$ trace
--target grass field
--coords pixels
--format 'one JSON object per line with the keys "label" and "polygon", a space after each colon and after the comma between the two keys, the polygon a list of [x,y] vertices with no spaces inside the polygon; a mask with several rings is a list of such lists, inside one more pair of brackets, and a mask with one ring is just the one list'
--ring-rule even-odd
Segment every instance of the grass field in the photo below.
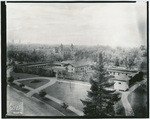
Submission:
{"label": "grass field", "polygon": [[11,71],[10,76],[14,77],[14,80],[19,79],[27,78],[38,77],[38,75],[31,74],[23,73],[18,73],[12,72]]}
{"label": "grass field", "polygon": [[70,105],[75,107],[76,109],[83,110],[83,105],[81,101],[79,100],[81,99],[85,99],[87,96],[87,91],[91,89],[90,88],[89,86],[85,86],[77,84],[73,84],[61,82],[56,82],[55,84],[45,89],[48,94],[69,104]]}
{"label": "grass field", "polygon": [[37,79],[41,82],[33,83],[30,82],[36,79],[37,78],[33,79],[32,79],[20,81],[17,82],[23,83],[25,85],[35,89],[49,82],[49,80],[45,79]]}
{"label": "grass field", "polygon": [[128,99],[132,107],[136,117],[146,117],[148,112],[147,111],[147,104],[148,106],[147,101],[147,93],[141,86],[139,87],[134,91],[130,94],[129,93]]}

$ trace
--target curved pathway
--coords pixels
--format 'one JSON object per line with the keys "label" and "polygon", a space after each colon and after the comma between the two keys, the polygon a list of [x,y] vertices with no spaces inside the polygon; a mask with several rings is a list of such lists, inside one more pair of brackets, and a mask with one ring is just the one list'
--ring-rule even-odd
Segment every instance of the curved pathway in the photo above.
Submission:
{"label": "curved pathway", "polygon": [[[58,82],[73,83],[75,84],[82,85],[90,86],[90,84],[87,84],[83,82],[80,83],[77,81],[72,82],[63,80],[57,80],[57,78],[42,77],[34,77],[32,78],[18,79],[13,82],[17,84],[17,85],[21,84],[17,81],[22,81],[32,79],[45,79],[49,80],[49,82],[43,85],[38,88],[34,89],[27,86],[25,86],[25,88],[31,90],[25,95],[29,97],[30,97],[34,94],[39,92],[39,91],[44,89],[54,84],[58,81]],[[68,109],[72,111],[77,114],[77,115],[82,116],[84,115],[82,111],[79,110],[72,106],[68,106]],[[53,97],[49,95],[44,96],[46,97],[61,105],[62,105],[63,101]]]}
{"label": "curved pathway", "polygon": [[[40,93],[38,92],[54,84],[57,80],[55,79],[51,79],[49,82],[41,86],[40,87],[33,90],[28,93],[27,92],[27,96],[31,96],[35,93]],[[46,79],[48,78],[43,78]],[[40,77],[40,79],[41,79],[41,78]]]}
{"label": "curved pathway", "polygon": [[23,111],[21,115],[12,114],[9,110],[9,105],[7,105],[7,115],[10,116],[57,116],[55,115],[60,116],[64,116],[64,114],[58,110],[49,105],[47,105],[47,104],[36,99],[37,98],[26,97],[23,92],[19,91],[14,88],[13,88],[8,85],[7,88],[7,101],[10,102],[6,104],[12,103],[13,105],[15,101],[15,103],[22,102],[23,102]]}
{"label": "curved pathway", "polygon": [[145,79],[140,82],[138,82],[127,91],[126,92],[122,92],[122,98],[121,96],[122,103],[124,107],[126,116],[134,116],[134,113],[132,108],[128,100],[128,95],[132,92],[142,84],[146,82],[146,79]]}

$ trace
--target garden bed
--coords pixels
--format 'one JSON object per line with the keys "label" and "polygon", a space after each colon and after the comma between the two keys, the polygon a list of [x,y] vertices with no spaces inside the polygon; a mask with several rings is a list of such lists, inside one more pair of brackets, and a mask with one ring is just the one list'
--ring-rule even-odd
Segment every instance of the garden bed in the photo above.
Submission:
{"label": "garden bed", "polygon": [[36,79],[22,80],[24,81],[18,81],[19,83],[23,83],[25,85],[30,87],[34,89],[38,88],[43,85],[49,82],[49,80],[45,79],[38,79],[34,78]]}

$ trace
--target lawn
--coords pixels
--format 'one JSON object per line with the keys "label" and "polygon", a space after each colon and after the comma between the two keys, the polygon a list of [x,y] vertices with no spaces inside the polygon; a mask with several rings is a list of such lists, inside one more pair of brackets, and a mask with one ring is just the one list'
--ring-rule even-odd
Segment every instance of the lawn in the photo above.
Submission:
{"label": "lawn", "polygon": [[90,86],[85,86],[77,84],[71,84],[70,86],[70,83],[60,82],[56,82],[55,84],[45,89],[44,90],[50,95],[65,102],[65,103],[69,103],[68,104],[75,107],[76,109],[83,110],[83,105],[81,101],[79,100],[81,99],[85,99],[87,96],[87,91],[90,90]]}
{"label": "lawn", "polygon": [[[35,89],[49,82],[49,80],[45,79],[38,79],[34,78],[36,79],[32,79],[20,81],[17,82],[23,83],[25,85]],[[38,80],[40,82],[31,82],[35,80]]]}
{"label": "lawn", "polygon": [[136,117],[146,117],[148,112],[147,111],[147,104],[148,106],[147,101],[147,91],[145,90],[146,88],[142,86],[139,87],[134,91],[130,94],[129,93],[128,99],[133,109],[135,116]]}
{"label": "lawn", "polygon": [[10,75],[11,76],[15,79],[13,80],[20,79],[27,78],[40,77],[37,75],[30,74],[24,73],[19,73],[11,72]]}
{"label": "lawn", "polygon": [[72,111],[68,109],[64,109],[61,105],[47,98],[46,97],[42,98],[37,94],[35,94],[32,96],[48,104],[56,109],[64,114],[66,115],[64,116],[79,116],[73,112]]}

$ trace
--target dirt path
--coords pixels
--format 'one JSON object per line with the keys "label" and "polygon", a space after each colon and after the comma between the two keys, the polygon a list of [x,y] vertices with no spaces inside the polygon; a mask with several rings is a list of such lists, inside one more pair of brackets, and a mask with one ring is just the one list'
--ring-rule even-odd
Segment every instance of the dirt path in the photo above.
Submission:
{"label": "dirt path", "polygon": [[126,116],[134,116],[134,113],[132,108],[128,100],[128,95],[132,92],[142,84],[146,82],[146,79],[142,80],[142,81],[137,83],[133,86],[127,91],[126,92],[122,92],[122,98],[121,98],[123,106],[124,106]]}

